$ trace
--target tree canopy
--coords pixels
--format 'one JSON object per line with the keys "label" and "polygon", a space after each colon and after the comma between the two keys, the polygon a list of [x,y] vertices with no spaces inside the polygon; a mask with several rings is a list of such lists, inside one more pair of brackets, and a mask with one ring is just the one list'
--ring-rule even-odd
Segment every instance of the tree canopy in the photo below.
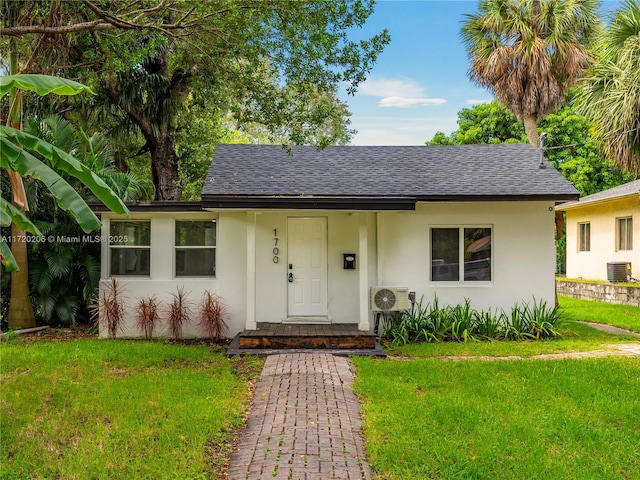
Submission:
{"label": "tree canopy", "polygon": [[567,90],[577,81],[590,60],[586,45],[596,32],[600,24],[597,15],[598,0],[482,0],[478,12],[466,15],[461,35],[470,59],[469,77],[474,82],[489,89],[500,103],[505,106],[523,123],[530,143],[538,147],[537,121],[547,114],[553,112],[563,104]]}
{"label": "tree canopy", "polygon": [[[583,196],[616,186],[631,180],[631,175],[622,172],[611,163],[602,153],[602,145],[587,118],[577,113],[575,109],[568,105],[561,108],[555,113],[547,115],[540,123],[540,129],[548,134],[543,154],[562,174],[568,180],[573,183]],[[496,100],[488,103],[461,110],[458,114],[459,129],[450,135],[439,132],[425,144],[434,145],[501,143],[526,143],[527,139],[522,125],[506,108],[499,105]]]}
{"label": "tree canopy", "polygon": [[597,61],[581,85],[578,98],[578,108],[593,120],[598,135],[603,138],[607,155],[615,161],[618,166],[640,177],[640,3],[636,0],[626,0],[621,8],[616,14],[607,30],[600,38]]}
{"label": "tree canopy", "polygon": [[[98,101],[92,111],[106,115],[115,115],[121,120],[111,123],[122,128],[136,128],[144,140],[142,150],[150,152],[153,177],[159,199],[180,199],[181,190],[175,136],[185,104],[197,105],[208,115],[226,118],[230,113],[238,125],[263,124],[271,142],[283,140],[287,143],[314,143],[320,146],[343,141],[348,132],[345,128],[348,111],[335,94],[344,84],[353,93],[364,79],[390,38],[385,30],[363,41],[350,38],[365,22],[374,9],[372,0],[277,1],[253,0],[232,3],[226,0],[200,1],[84,1],[80,2],[39,2],[36,6],[25,4],[16,27],[2,29],[2,35],[19,39],[27,58],[22,68],[30,72],[54,67],[68,77],[85,77],[98,93]],[[53,43],[57,46],[55,63],[50,56],[51,50],[42,46]]]}

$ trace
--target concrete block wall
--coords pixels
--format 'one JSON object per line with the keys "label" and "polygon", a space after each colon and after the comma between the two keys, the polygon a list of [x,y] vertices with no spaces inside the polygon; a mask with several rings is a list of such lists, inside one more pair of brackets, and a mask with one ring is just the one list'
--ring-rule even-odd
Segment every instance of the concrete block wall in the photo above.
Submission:
{"label": "concrete block wall", "polygon": [[556,280],[557,290],[558,295],[581,299],[591,300],[610,303],[628,305],[640,307],[640,286],[625,286],[608,283],[595,283],[561,280]]}

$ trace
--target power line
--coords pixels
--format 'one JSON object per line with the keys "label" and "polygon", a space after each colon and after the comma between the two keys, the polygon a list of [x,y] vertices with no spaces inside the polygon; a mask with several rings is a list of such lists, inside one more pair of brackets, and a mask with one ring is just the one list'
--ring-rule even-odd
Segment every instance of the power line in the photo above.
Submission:
{"label": "power line", "polygon": [[564,145],[545,147],[544,146],[543,150],[552,150],[582,146],[599,141],[606,141],[612,138],[616,137],[637,131],[640,131],[640,126],[620,133],[613,134],[609,136],[600,138],[594,138],[582,143],[577,143]]}

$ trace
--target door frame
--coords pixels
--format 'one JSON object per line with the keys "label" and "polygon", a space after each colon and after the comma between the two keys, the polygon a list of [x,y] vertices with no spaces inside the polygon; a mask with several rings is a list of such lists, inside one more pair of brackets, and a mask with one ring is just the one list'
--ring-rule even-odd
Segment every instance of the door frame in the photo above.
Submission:
{"label": "door frame", "polygon": [[[329,290],[328,286],[329,280],[328,257],[328,216],[303,216],[289,215],[287,218],[287,285],[286,303],[287,321],[306,323],[328,322],[329,303]],[[323,230],[322,239],[323,285],[321,285],[321,292],[324,296],[321,306],[313,312],[313,306],[309,306],[306,312],[296,312],[292,313],[291,302],[293,291],[292,287],[289,283],[288,278],[290,271],[289,266],[291,263],[292,242],[291,228],[292,222],[298,220],[322,221]],[[310,236],[304,244],[310,248],[311,241]]]}

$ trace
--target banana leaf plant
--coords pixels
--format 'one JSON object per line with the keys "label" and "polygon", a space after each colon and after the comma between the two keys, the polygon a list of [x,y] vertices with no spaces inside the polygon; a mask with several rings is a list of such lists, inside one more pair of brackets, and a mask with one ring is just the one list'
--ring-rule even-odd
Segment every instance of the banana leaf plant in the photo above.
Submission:
{"label": "banana leaf plant", "polygon": [[[101,226],[101,222],[78,193],[58,172],[64,172],[78,179],[92,191],[95,196],[115,213],[128,213],[128,209],[107,184],[81,162],[66,152],[37,137],[8,126],[0,126],[0,168],[4,168],[12,175],[29,176],[44,183],[61,208],[67,210],[86,233],[93,231]],[[76,82],[53,76],[25,74],[0,77],[0,97],[6,95],[14,88],[33,91],[41,95],[52,93],[63,95],[73,95],[86,91],[92,93],[88,87]],[[24,230],[35,235],[40,235],[39,230],[21,211],[3,198],[0,204],[0,226],[7,226],[14,222]],[[10,249],[4,239],[0,239],[0,255],[6,271],[17,271],[18,266]],[[45,159],[50,165],[39,159],[36,154]]]}

